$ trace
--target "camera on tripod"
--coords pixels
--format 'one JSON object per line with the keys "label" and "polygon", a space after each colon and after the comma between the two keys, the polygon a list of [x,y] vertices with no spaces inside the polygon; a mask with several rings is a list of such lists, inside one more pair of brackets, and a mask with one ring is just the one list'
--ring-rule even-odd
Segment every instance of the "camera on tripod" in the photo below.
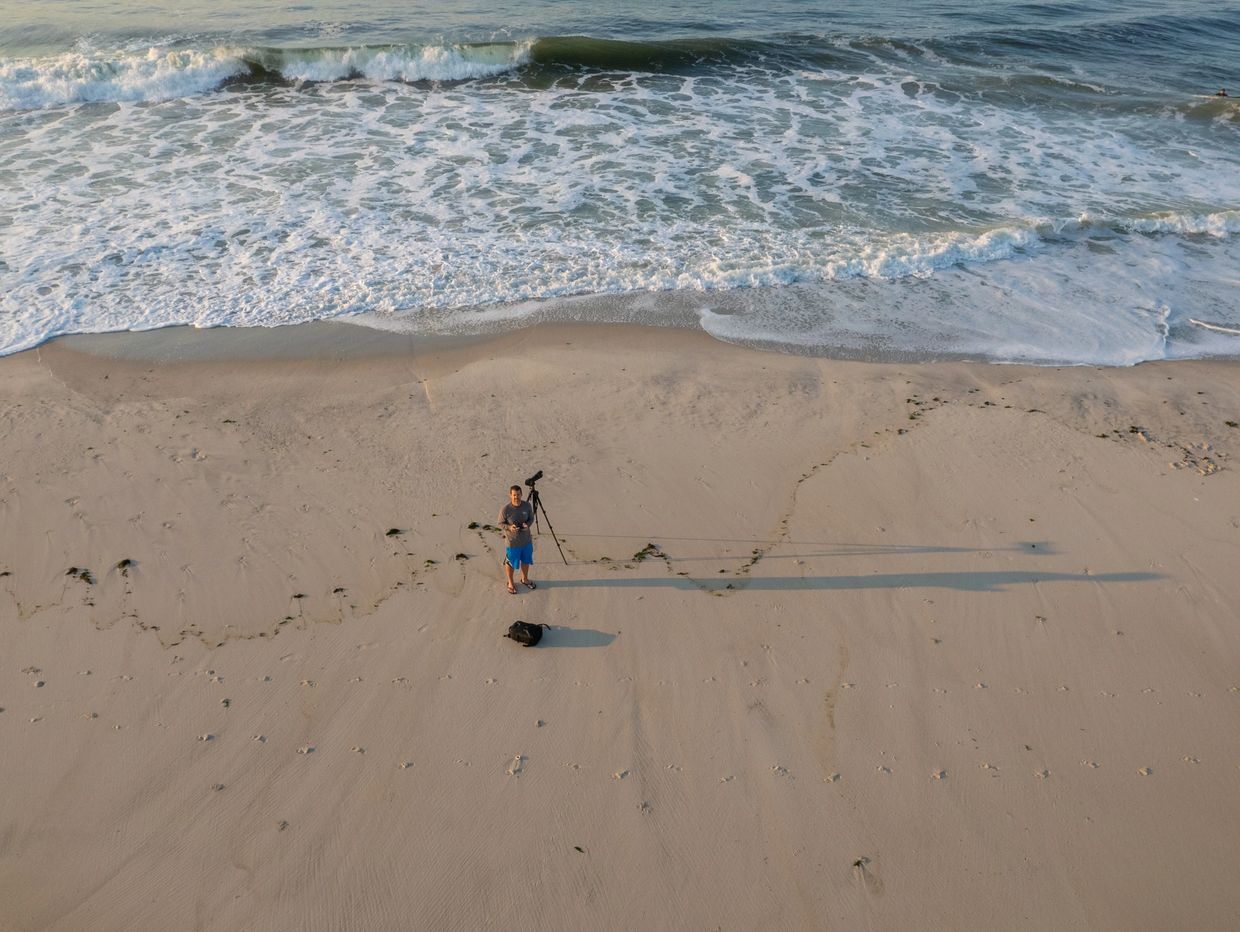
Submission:
{"label": "camera on tripod", "polygon": [[534,516],[534,524],[538,526],[538,518],[540,513],[545,520],[562,558],[566,566],[568,562],[541,500],[541,496],[535,485],[544,475],[541,469],[523,482],[530,490],[529,498]]}

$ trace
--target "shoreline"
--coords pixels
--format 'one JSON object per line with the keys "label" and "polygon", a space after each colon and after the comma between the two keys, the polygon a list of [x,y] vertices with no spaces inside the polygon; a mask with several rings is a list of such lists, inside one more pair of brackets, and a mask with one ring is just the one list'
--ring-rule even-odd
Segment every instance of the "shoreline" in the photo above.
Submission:
{"label": "shoreline", "polygon": [[594,321],[537,320],[522,326],[466,334],[416,334],[355,322],[327,319],[271,327],[229,326],[198,328],[186,325],[172,325],[149,330],[60,335],[9,356],[34,353],[55,345],[86,355],[166,363],[239,360],[298,360],[425,355],[521,339],[521,333],[546,334],[598,331],[602,334],[648,331],[665,334],[696,334],[716,344],[752,352],[831,362],[889,365],[942,365],[957,364],[1044,369],[1123,369],[1156,364],[1187,363],[1230,364],[1240,362],[1240,354],[1144,360],[1124,365],[1084,362],[1049,362],[983,358],[972,354],[886,351],[876,346],[865,352],[840,348],[832,352],[817,352],[811,347],[798,347],[787,343],[723,340],[695,324]]}
{"label": "shoreline", "polygon": [[[63,338],[0,360],[0,523],[0,742],[0,904],[5,929],[165,929],[192,914],[200,927],[484,927],[498,915],[518,927],[764,927],[1225,928],[1239,911],[1240,840],[1226,817],[1240,763],[1233,736],[1240,728],[1240,509],[1240,368],[1231,361],[1175,361],[1116,368],[843,361],[748,350],[695,331],[592,324],[550,326],[435,347],[366,330],[343,352],[334,327],[263,334],[192,331]],[[493,523],[506,488],[535,470],[568,565],[543,527],[535,543],[535,591],[506,595]],[[552,624],[539,648],[523,649],[502,637],[514,618]]]}

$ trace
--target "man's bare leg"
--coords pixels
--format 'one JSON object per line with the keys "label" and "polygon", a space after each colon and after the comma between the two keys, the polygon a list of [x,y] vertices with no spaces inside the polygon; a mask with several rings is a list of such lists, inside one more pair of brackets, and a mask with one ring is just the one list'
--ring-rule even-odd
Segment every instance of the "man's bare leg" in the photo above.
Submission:
{"label": "man's bare leg", "polygon": [[[516,589],[514,579],[513,569],[510,563],[504,561],[503,566],[507,582],[507,588],[510,593],[515,593]],[[524,566],[523,568],[528,576],[528,566]]]}

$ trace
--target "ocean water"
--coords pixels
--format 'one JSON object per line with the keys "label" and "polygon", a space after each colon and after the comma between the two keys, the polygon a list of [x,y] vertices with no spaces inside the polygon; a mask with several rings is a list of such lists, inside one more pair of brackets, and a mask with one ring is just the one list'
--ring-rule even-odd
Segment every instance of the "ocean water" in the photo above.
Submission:
{"label": "ocean water", "polygon": [[[464,11],[442,1],[316,0],[279,4],[0,0],[0,354],[32,347],[56,334],[190,326],[269,326],[328,317],[415,333],[476,333],[561,319],[697,326],[724,340],[815,354],[1122,365],[1153,359],[1240,355],[1240,2],[1116,0],[907,0],[885,5],[849,0],[583,3],[578,0],[532,0]],[[1236,99],[1209,96],[1233,83]]]}

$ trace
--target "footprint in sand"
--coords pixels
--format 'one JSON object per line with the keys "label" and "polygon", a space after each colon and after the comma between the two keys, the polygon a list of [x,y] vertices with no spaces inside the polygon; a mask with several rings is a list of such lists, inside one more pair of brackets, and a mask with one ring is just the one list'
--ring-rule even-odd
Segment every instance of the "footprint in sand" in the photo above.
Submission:
{"label": "footprint in sand", "polygon": [[1137,773],[1143,776],[1149,776],[1153,774],[1153,769],[1149,767],[1142,767],[1137,770]]}
{"label": "footprint in sand", "polygon": [[616,780],[622,780],[629,776],[630,772],[629,770],[620,770],[622,771],[613,772],[612,778]]}
{"label": "footprint in sand", "polygon": [[1199,758],[1192,756],[1185,756],[1182,758],[1183,762],[1196,764],[1200,762]]}
{"label": "footprint in sand", "polygon": [[398,764],[398,768],[402,770],[411,769],[414,765],[413,761],[409,761],[405,760],[407,761],[402,761]]}
{"label": "footprint in sand", "polygon": [[522,772],[525,759],[523,755],[517,754],[513,759],[505,771],[508,776],[518,776]]}
{"label": "footprint in sand", "polygon": [[825,783],[835,783],[841,781],[841,774],[837,772],[832,773],[823,778]]}
{"label": "footprint in sand", "polygon": [[1049,770],[1045,769],[1042,769],[1034,772],[1034,776],[1039,779],[1047,779],[1050,775]]}
{"label": "footprint in sand", "polygon": [[940,781],[945,780],[947,776],[947,772],[944,770],[940,770],[932,772],[931,777],[933,780]]}
{"label": "footprint in sand", "polygon": [[365,749],[363,747],[354,745],[350,748],[351,752],[362,754],[365,753]]}
{"label": "footprint in sand", "polygon": [[298,747],[297,753],[301,755],[308,755],[314,753],[316,749],[314,746],[307,746]]}
{"label": "footprint in sand", "polygon": [[725,784],[731,782],[735,779],[733,775],[727,775],[719,778],[718,782],[721,784]]}
{"label": "footprint in sand", "polygon": [[1100,765],[1096,762],[1092,760],[1087,759],[1083,759],[1080,763],[1084,766],[1088,767],[1092,769],[1098,769]]}
{"label": "footprint in sand", "polygon": [[198,740],[202,742],[207,742],[215,740],[215,734],[206,733],[199,736]]}

